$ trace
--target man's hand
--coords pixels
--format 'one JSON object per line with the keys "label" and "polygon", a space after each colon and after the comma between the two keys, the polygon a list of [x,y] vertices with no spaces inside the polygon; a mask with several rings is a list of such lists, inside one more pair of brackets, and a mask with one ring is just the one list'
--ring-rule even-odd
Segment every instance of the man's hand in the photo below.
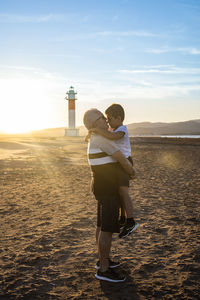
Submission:
{"label": "man's hand", "polygon": [[134,173],[135,174],[129,175],[130,180],[131,180],[135,179],[136,175],[135,169],[133,169]]}

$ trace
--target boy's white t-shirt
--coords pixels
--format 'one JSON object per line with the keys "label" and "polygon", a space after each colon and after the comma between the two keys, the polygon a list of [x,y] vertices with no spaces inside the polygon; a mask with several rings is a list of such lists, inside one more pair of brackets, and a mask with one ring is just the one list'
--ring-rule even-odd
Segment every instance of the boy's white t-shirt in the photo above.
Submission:
{"label": "boy's white t-shirt", "polygon": [[115,132],[119,132],[117,131],[123,132],[125,133],[123,137],[117,140],[115,140],[115,142],[119,148],[122,153],[123,153],[126,158],[129,158],[127,157],[131,156],[131,148],[129,136],[127,128],[125,125],[123,125],[119,127],[115,130],[112,131]]}

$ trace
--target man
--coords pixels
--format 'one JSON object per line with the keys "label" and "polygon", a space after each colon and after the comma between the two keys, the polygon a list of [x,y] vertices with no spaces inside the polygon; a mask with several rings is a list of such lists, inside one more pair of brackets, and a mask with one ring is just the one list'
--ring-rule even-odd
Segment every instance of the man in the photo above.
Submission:
{"label": "man", "polygon": [[[119,233],[119,224],[118,220],[120,203],[119,188],[117,177],[117,168],[119,167],[119,163],[130,176],[134,176],[134,170],[129,162],[121,152],[114,142],[104,137],[97,134],[92,134],[90,138],[88,149],[88,157],[92,172],[93,177],[92,182],[93,192],[98,202],[97,215],[97,220],[96,239],[98,248],[99,260],[96,266],[97,269],[96,278],[102,280],[113,282],[123,282],[126,278],[113,270],[115,267],[119,266],[120,263],[112,262],[109,257],[112,239],[112,233]],[[85,112],[83,120],[85,127],[89,130],[95,127],[104,129],[108,129],[107,121],[103,114],[98,109],[91,109]]]}

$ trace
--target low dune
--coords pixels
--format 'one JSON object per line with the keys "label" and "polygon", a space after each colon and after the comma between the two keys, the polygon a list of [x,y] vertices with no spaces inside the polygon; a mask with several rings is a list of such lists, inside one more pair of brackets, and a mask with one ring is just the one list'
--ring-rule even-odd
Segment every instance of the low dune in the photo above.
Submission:
{"label": "low dune", "polygon": [[198,299],[200,292],[200,189],[200,143],[198,139],[185,139],[135,138],[132,142],[132,153],[137,176],[131,183],[130,191],[135,210],[135,217],[141,226],[131,235],[122,241],[114,234],[111,256],[121,260],[120,270],[126,274],[127,278],[126,282],[118,284],[98,281],[95,277],[95,266],[97,258],[94,232],[96,224],[96,201],[90,191],[90,170],[86,157],[87,145],[82,137],[57,137],[18,135],[0,136],[0,229],[1,233],[0,254],[0,299],[125,299]]}

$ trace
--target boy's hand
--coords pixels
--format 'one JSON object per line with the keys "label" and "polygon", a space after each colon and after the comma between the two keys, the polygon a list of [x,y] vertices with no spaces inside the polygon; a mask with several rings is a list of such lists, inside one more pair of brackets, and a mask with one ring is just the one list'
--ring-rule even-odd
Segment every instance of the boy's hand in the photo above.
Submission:
{"label": "boy's hand", "polygon": [[90,135],[92,133],[98,133],[98,128],[94,128],[96,127],[92,128],[89,130]]}
{"label": "boy's hand", "polygon": [[85,138],[85,142],[89,142],[91,136],[91,132],[88,131],[88,133]]}

